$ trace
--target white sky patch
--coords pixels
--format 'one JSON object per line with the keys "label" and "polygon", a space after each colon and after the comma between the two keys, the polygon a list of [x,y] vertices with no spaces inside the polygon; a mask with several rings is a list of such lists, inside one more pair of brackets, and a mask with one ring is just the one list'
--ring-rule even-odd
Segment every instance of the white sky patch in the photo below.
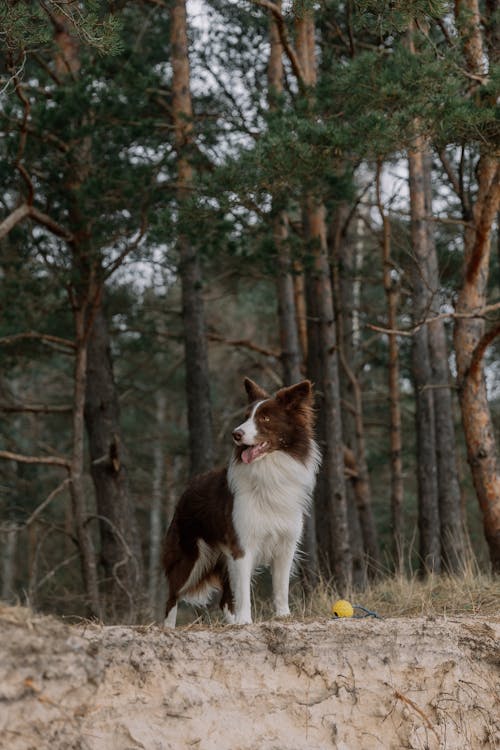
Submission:
{"label": "white sky patch", "polygon": [[119,267],[112,277],[114,282],[131,286],[137,294],[142,296],[148,289],[154,289],[159,296],[165,295],[177,280],[177,274],[173,267],[166,262],[169,254],[172,249],[170,245],[165,244],[148,245],[148,253],[151,259],[146,261],[129,258]]}
{"label": "white sky patch", "polygon": [[134,165],[145,164],[159,164],[171,150],[170,144],[166,144],[157,149],[146,147],[141,144],[132,144],[126,148],[121,152],[120,157]]}
{"label": "white sky patch", "polygon": [[487,392],[489,401],[500,399],[500,361],[495,361],[486,366],[485,373]]}

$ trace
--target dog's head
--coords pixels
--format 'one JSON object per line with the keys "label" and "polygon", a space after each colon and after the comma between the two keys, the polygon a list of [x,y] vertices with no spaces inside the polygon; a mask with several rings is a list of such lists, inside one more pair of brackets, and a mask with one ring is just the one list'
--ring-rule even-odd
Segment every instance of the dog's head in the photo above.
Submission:
{"label": "dog's head", "polygon": [[244,421],[233,431],[233,439],[236,446],[236,458],[249,465],[275,451],[283,451],[300,460],[305,460],[309,452],[313,428],[313,412],[312,405],[313,399],[312,384],[308,379],[291,386],[280,389],[274,396],[270,395],[248,377],[244,382],[249,402]]}

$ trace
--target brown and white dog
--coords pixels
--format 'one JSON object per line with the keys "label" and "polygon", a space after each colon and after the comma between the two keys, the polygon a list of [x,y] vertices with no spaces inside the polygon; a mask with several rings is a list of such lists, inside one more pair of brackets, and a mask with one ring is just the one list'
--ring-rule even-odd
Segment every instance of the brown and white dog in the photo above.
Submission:
{"label": "brown and white dog", "polygon": [[194,478],[181,497],[165,539],[163,562],[168,584],[165,626],[175,627],[178,600],[205,605],[214,591],[223,592],[220,603],[228,622],[238,624],[251,623],[251,578],[257,566],[270,565],[272,572],[274,605],[277,616],[289,615],[288,593],[290,573],[302,532],[304,514],[308,511],[320,461],[320,453],[313,436],[312,386],[308,380],[279,390],[272,398],[248,377],[244,382],[250,404],[245,419],[233,432],[234,448],[228,468],[213,471]]}

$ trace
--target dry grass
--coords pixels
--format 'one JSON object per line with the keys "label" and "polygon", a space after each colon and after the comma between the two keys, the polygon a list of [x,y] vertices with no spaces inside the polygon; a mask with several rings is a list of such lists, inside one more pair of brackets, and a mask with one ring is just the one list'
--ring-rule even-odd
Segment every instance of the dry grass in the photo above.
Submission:
{"label": "dry grass", "polygon": [[[378,614],[381,618],[396,617],[471,615],[500,615],[500,578],[481,572],[474,563],[460,576],[442,575],[438,576],[430,575],[422,580],[417,574],[402,576],[386,576],[368,584],[366,589],[339,592],[331,582],[322,580],[311,594],[306,594],[298,581],[293,582],[290,600],[290,608],[294,619],[303,620],[332,617],[331,607],[340,598],[349,600],[353,605],[359,605]],[[195,611],[191,608],[180,613],[179,624],[195,623],[215,626],[223,624],[224,620],[217,606],[207,609],[199,608]],[[254,589],[252,607],[254,622],[266,621],[273,618],[272,595],[268,589],[264,595],[262,588],[257,585]],[[359,609],[355,614],[364,615]]]}
{"label": "dry grass", "polygon": [[293,611],[304,618],[313,617],[330,616],[332,604],[339,598],[346,598],[353,604],[357,604],[375,612],[382,617],[408,617],[426,615],[441,616],[463,614],[499,614],[500,606],[500,577],[494,577],[471,569],[462,576],[429,576],[423,580],[416,575],[411,577],[399,576],[386,577],[370,584],[364,591],[352,591],[341,596],[334,586],[325,582],[320,583],[310,596],[305,597],[298,592],[294,592]]}
{"label": "dry grass", "polygon": [[[340,598],[348,599],[353,605],[359,605],[375,612],[382,617],[399,617],[469,615],[500,615],[500,576],[495,577],[481,572],[472,565],[463,576],[429,576],[423,580],[416,576],[387,576],[371,583],[362,591],[339,592],[331,582],[323,581],[307,596],[297,581],[293,584],[290,604],[293,618],[303,620],[330,617],[333,603]],[[208,608],[182,608],[178,624],[195,626],[199,624],[220,625],[224,622],[218,606]],[[0,620],[25,624],[29,629],[40,616],[28,608],[7,606],[0,603]],[[273,617],[272,598],[269,592],[264,596],[257,593],[254,597],[253,606],[254,622],[265,621]]]}

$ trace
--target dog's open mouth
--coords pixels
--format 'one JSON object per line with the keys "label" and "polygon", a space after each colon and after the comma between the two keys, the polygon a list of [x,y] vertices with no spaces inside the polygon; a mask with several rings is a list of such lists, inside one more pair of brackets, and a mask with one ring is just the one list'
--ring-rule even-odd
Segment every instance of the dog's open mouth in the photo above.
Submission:
{"label": "dog's open mouth", "polygon": [[258,445],[246,446],[242,452],[241,457],[242,461],[246,464],[249,464],[266,454],[269,448],[268,441],[257,444]]}

